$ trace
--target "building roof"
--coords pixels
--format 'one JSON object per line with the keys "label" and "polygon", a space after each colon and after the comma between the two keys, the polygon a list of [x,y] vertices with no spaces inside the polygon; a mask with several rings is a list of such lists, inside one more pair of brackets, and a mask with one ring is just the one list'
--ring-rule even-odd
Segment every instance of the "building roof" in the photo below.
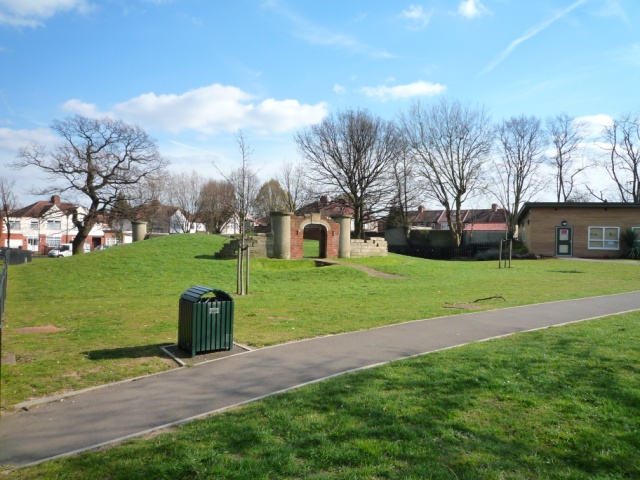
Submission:
{"label": "building roof", "polygon": [[532,208],[573,208],[577,209],[584,208],[633,208],[640,209],[640,203],[618,202],[526,202],[523,206],[517,216],[516,221],[519,225],[520,222]]}
{"label": "building roof", "polygon": [[[464,230],[477,230],[492,231],[497,230],[501,231],[506,229],[506,218],[503,209],[498,208],[495,204],[489,209],[469,209],[460,211],[460,217],[462,222],[469,225]],[[420,206],[419,211],[407,212],[412,225],[422,225],[426,226],[436,223],[447,223],[445,209],[431,210],[427,210]],[[480,225],[486,225],[491,227],[480,227]]]}
{"label": "building roof", "polygon": [[52,196],[49,201],[39,201],[25,207],[18,209],[12,211],[10,215],[13,217],[44,218],[56,207],[65,215],[71,215],[79,206],[66,202],[61,202],[59,196]]}
{"label": "building roof", "polygon": [[296,215],[301,216],[312,213],[320,213],[323,218],[329,218],[333,215],[353,215],[354,211],[352,207],[350,207],[344,199],[340,198],[333,200],[329,200],[328,196],[323,196],[317,200],[301,207],[295,213]]}

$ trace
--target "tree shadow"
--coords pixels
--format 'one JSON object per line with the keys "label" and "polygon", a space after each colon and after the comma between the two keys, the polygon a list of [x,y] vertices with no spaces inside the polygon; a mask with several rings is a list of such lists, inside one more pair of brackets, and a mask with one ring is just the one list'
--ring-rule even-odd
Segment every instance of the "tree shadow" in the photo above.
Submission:
{"label": "tree shadow", "polygon": [[582,274],[586,272],[575,270],[551,270],[548,272],[553,273],[574,274]]}
{"label": "tree shadow", "polygon": [[217,257],[214,255],[197,255],[193,258],[197,259],[206,260],[228,260],[228,259]]}

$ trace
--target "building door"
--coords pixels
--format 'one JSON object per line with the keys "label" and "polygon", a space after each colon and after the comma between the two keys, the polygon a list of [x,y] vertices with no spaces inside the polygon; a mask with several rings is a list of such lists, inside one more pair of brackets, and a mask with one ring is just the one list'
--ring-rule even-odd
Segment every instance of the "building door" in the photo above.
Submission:
{"label": "building door", "polygon": [[33,252],[39,252],[39,237],[37,236],[28,236],[27,239],[28,245],[28,249]]}
{"label": "building door", "polygon": [[561,227],[556,227],[556,256],[572,256],[573,227],[563,226]]}

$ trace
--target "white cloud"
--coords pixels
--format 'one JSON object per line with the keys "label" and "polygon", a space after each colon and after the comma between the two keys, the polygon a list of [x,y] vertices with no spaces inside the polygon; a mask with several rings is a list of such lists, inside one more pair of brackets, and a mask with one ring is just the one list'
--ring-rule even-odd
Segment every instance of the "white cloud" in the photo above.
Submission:
{"label": "white cloud", "polygon": [[613,119],[610,115],[602,114],[595,114],[597,115],[586,116],[575,118],[573,122],[585,124],[587,132],[587,136],[591,138],[595,138],[600,136],[604,127],[611,126],[613,125]]}
{"label": "white cloud", "polygon": [[459,14],[469,19],[472,19],[486,13],[489,13],[489,10],[482,4],[480,0],[464,0],[459,4],[458,11]]}
{"label": "white cloud", "polygon": [[41,26],[43,20],[51,17],[60,12],[75,11],[82,13],[86,13],[92,9],[91,5],[85,0],[0,0],[0,24],[6,24],[21,27],[25,26],[30,27]]}
{"label": "white cloud", "polygon": [[515,40],[492,61],[485,68],[481,73],[483,74],[491,71],[509,56],[515,49],[518,45],[533,37],[547,28],[552,24],[566,15],[576,8],[585,3],[588,0],[576,0],[573,4],[549,19],[537,25],[530,29],[521,36]]}
{"label": "white cloud", "polygon": [[7,150],[13,153],[15,153],[22,147],[26,146],[31,143],[36,143],[46,145],[51,145],[55,144],[57,137],[48,129],[44,129],[27,130],[23,129],[19,130],[7,128],[0,128],[0,149]]}
{"label": "white cloud", "polygon": [[400,17],[408,20],[412,22],[411,29],[418,29],[426,27],[430,20],[433,14],[433,11],[429,12],[425,12],[422,6],[411,4],[409,8],[401,12]]}
{"label": "white cloud", "polygon": [[339,84],[334,84],[333,91],[338,94],[343,94],[346,92],[346,88],[343,86]]}
{"label": "white cloud", "polygon": [[222,132],[231,132],[244,128],[251,128],[263,132],[280,133],[319,122],[327,113],[327,105],[321,102],[315,105],[302,104],[295,100],[287,99],[283,100],[265,99],[255,104],[255,97],[236,87],[214,84],[209,86],[191,90],[181,94],[165,94],[147,93],[118,104],[108,114],[100,113],[95,106],[75,99],[65,103],[62,108],[67,111],[92,117],[108,115],[139,124],[145,128],[152,128],[176,133],[188,130],[210,135]]}
{"label": "white cloud", "polygon": [[441,94],[446,90],[446,86],[423,81],[419,81],[409,84],[390,87],[385,85],[381,85],[376,87],[363,87],[362,92],[369,97],[376,98],[383,101],[408,98],[418,96],[433,96]]}

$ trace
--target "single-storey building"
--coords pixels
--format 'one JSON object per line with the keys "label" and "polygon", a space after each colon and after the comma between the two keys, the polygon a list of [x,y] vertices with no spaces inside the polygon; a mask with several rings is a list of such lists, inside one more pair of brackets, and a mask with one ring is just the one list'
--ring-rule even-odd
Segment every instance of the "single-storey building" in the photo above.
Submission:
{"label": "single-storey building", "polygon": [[591,258],[610,258],[623,256],[625,246],[621,244],[621,233],[628,229],[640,230],[640,204],[635,203],[593,202],[579,203],[527,202],[517,216],[518,232],[519,238],[532,253],[545,256],[571,256]]}

